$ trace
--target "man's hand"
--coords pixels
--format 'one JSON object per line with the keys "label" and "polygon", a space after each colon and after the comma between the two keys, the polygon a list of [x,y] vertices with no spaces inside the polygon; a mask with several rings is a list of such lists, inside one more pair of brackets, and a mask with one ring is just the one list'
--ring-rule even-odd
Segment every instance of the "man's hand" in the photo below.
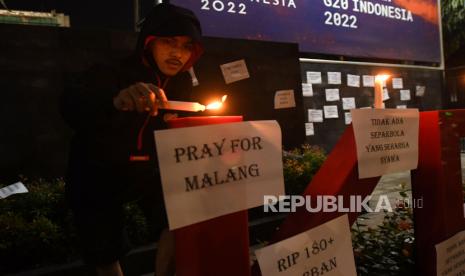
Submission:
{"label": "man's hand", "polygon": [[126,88],[120,91],[119,93],[113,100],[114,107],[118,110],[123,111],[136,111],[140,113],[145,112],[149,112],[155,117],[158,113],[158,107],[164,105],[167,101],[167,97],[162,89],[150,83],[145,83],[139,82]]}

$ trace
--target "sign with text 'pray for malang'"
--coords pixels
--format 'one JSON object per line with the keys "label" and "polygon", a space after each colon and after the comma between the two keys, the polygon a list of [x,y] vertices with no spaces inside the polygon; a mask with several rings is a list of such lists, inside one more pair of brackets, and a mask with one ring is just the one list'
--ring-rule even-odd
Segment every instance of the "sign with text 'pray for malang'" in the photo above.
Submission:
{"label": "sign with text 'pray for malang'", "polygon": [[253,121],[249,122],[231,123],[155,131],[155,137],[163,190],[170,230],[186,226],[217,217],[262,205],[264,195],[284,195],[284,187],[282,161],[281,131],[277,121]]}

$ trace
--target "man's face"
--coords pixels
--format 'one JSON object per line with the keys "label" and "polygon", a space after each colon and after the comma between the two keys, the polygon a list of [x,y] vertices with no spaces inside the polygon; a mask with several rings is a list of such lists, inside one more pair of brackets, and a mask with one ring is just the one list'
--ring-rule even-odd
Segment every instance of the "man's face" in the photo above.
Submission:
{"label": "man's face", "polygon": [[191,38],[187,36],[176,36],[172,37],[159,37],[155,39],[152,45],[152,53],[155,61],[157,65],[161,72],[168,76],[173,76],[177,74],[184,66],[189,60],[192,54],[193,47],[193,43]]}

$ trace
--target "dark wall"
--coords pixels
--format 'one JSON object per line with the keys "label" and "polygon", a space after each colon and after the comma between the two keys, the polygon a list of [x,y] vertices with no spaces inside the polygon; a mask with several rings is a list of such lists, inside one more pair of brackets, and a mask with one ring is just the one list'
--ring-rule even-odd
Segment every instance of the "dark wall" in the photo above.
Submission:
{"label": "dark wall", "polygon": [[[0,157],[0,181],[9,182],[17,180],[18,174],[45,177],[63,176],[66,168],[67,152],[71,131],[64,123],[59,113],[58,101],[67,79],[89,68],[92,64],[129,55],[135,45],[137,34],[132,32],[98,31],[85,31],[77,29],[14,25],[0,25],[0,88],[2,99],[0,103]],[[304,140],[303,122],[304,118],[302,103],[297,45],[293,44],[256,42],[220,39],[205,39],[206,53],[196,68],[200,86],[195,88],[199,99],[203,102],[212,95],[211,91],[226,91],[229,96],[227,114],[243,114],[247,120],[268,119],[277,119],[283,129],[285,145],[291,146],[299,144]],[[225,86],[219,65],[238,59],[246,59],[251,78]],[[273,101],[275,91],[283,89],[295,89],[297,107],[292,109],[274,110]]]}
{"label": "dark wall", "polygon": [[2,127],[0,134],[0,181],[10,181],[15,180],[18,174],[41,176],[63,176],[65,169],[68,144],[71,133],[62,120],[59,111],[58,104],[59,96],[63,89],[65,78],[70,75],[87,69],[95,62],[128,55],[133,47],[136,37],[135,33],[117,32],[83,31],[72,29],[0,24],[0,90],[2,100],[0,102],[0,123]]}
{"label": "dark wall", "polygon": [[[304,113],[302,103],[302,97],[300,73],[299,54],[297,44],[278,43],[210,38],[206,42],[206,53],[195,67],[196,74],[200,85],[194,89],[200,102],[205,103],[212,98],[218,98],[227,93],[228,97],[225,107],[225,114],[236,115],[243,115],[245,120],[262,120],[273,119],[279,122],[283,135],[283,144],[286,149],[298,146],[304,142]],[[247,66],[250,78],[226,85],[219,65],[243,59]],[[275,93],[280,90],[294,90],[296,108],[274,109],[274,99]]]}
{"label": "dark wall", "polygon": [[[324,123],[314,123],[315,136],[306,136],[306,141],[311,144],[322,146],[328,153],[336,143],[346,127],[344,117],[344,112],[350,112],[342,109],[342,97],[354,97],[355,99],[357,108],[372,106],[374,101],[374,87],[363,87],[362,75],[375,75],[383,72],[388,73],[392,76],[386,83],[391,98],[385,102],[386,108],[396,108],[397,105],[407,105],[408,108],[417,108],[421,111],[426,110],[434,110],[443,108],[444,83],[443,70],[393,67],[386,67],[363,65],[317,63],[305,62],[301,64],[302,73],[302,79],[306,82],[306,71],[313,71],[322,72],[322,76],[323,80],[322,84],[313,84],[314,97],[304,97],[304,109],[323,109],[323,105],[338,105],[339,119],[324,119]],[[411,101],[400,101],[400,89],[392,89],[392,78],[403,78],[403,89],[409,89],[411,93]],[[327,102],[325,96],[325,88],[339,88],[340,96],[341,100],[336,102]],[[328,85],[327,72],[342,72],[342,85]],[[347,74],[357,75],[361,76],[361,87],[347,87]],[[416,85],[426,86],[425,96],[421,97],[415,97],[415,91]]]}

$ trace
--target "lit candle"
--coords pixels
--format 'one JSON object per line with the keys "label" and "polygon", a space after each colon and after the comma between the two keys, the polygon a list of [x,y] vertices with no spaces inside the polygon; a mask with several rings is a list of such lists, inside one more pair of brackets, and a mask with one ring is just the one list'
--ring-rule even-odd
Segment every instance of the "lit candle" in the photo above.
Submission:
{"label": "lit candle", "polygon": [[383,108],[383,87],[385,83],[385,81],[391,76],[387,75],[376,75],[375,80],[375,91],[374,108],[378,108],[379,109]]}
{"label": "lit candle", "polygon": [[216,101],[211,103],[206,106],[201,104],[197,102],[172,101],[167,101],[163,106],[159,106],[160,109],[171,110],[186,111],[195,112],[209,110],[217,110],[221,108],[223,104],[227,97],[227,95],[224,95],[221,100],[222,101]]}
{"label": "lit candle", "polygon": [[197,102],[193,102],[175,101],[167,101],[164,105],[159,107],[161,109],[172,110],[185,111],[196,112],[200,111],[204,111],[206,108],[205,106]]}
{"label": "lit candle", "polygon": [[216,101],[209,104],[205,107],[208,110],[217,110],[222,108],[223,104],[227,98],[227,95],[223,95],[221,101]]}

